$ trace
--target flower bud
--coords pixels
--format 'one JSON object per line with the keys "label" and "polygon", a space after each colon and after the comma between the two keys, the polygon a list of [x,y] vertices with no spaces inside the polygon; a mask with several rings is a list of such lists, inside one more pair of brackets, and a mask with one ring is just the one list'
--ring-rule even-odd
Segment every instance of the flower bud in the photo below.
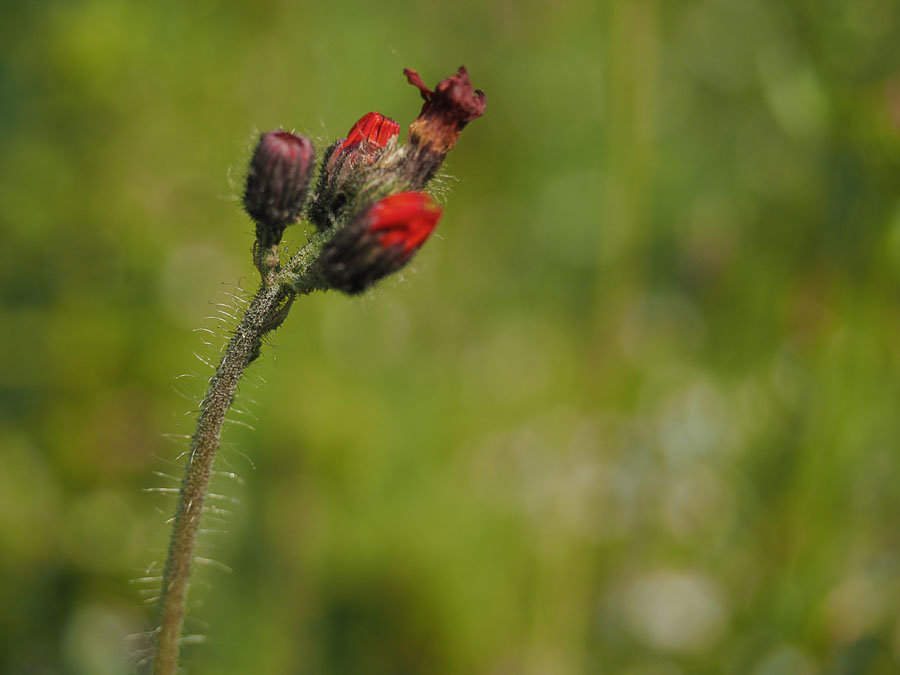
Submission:
{"label": "flower bud", "polygon": [[369,112],[356,122],[341,145],[341,150],[346,151],[350,148],[355,148],[364,144],[364,151],[374,154],[374,150],[382,148],[393,138],[399,134],[399,124],[390,118],[385,116],[378,112]]}
{"label": "flower bud", "polygon": [[358,189],[362,174],[393,138],[399,135],[399,124],[378,112],[370,112],[358,120],[353,126],[345,139],[337,141],[329,148],[323,161],[316,192],[316,198],[309,208],[309,218],[321,231],[331,227],[344,206]]}
{"label": "flower bud", "polygon": [[422,245],[435,227],[442,214],[442,209],[434,203],[427,194],[419,192],[403,192],[386,197],[377,202],[334,236],[323,248],[319,262],[321,273],[331,287],[348,294],[360,293],[385,276],[402,268]]}
{"label": "flower bud", "polygon": [[296,221],[306,199],[315,158],[315,150],[308,138],[283,131],[270,131],[261,136],[250,163],[244,194],[244,208],[256,223],[257,239],[260,245],[266,247],[279,243],[286,226]]}

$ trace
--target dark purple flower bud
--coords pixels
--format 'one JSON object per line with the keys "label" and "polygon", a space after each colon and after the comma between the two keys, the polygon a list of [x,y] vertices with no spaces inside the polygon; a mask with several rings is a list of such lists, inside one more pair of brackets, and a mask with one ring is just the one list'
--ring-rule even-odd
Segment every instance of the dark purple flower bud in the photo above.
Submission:
{"label": "dark purple flower bud", "polygon": [[270,131],[261,136],[250,163],[244,195],[244,208],[256,223],[257,239],[261,246],[268,247],[279,243],[286,226],[296,221],[302,209],[308,193],[308,188],[315,160],[315,150],[308,138],[283,131]]}

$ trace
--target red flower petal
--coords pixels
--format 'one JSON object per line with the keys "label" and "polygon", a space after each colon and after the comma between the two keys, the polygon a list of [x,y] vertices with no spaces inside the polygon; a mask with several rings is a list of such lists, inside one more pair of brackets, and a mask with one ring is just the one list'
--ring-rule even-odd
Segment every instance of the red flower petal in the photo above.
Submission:
{"label": "red flower petal", "polygon": [[386,248],[398,245],[402,247],[404,256],[407,257],[423,244],[435,227],[442,214],[442,209],[434,203],[427,194],[419,192],[405,192],[392,195],[383,199],[374,205],[366,215],[369,231],[379,233],[379,243]]}
{"label": "red flower petal", "polygon": [[385,116],[378,112],[369,112],[356,122],[350,130],[344,143],[340,147],[340,151],[366,141],[380,148],[385,146],[389,140],[399,134],[399,124],[390,118]]}

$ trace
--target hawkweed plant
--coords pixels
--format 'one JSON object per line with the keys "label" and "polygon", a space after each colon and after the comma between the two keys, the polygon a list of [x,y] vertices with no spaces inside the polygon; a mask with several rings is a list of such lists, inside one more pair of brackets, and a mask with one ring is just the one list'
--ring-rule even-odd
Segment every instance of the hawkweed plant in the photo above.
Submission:
{"label": "hawkweed plant", "polygon": [[[315,181],[316,151],[309,139],[280,129],[262,134],[249,164],[242,205],[257,227],[251,255],[262,282],[234,330],[202,400],[179,494],[162,582],[155,646],[155,675],[174,675],[178,670],[182,628],[197,536],[225,418],[245,369],[259,357],[263,338],[284,323],[297,296],[332,289],[351,295],[363,293],[380,280],[405,266],[434,230],[443,212],[424,190],[439,169],[466,124],[485,113],[485,93],[474,89],[464,66],[430,90],[414,70],[403,71],[409,82],[419,89],[425,104],[410,126],[406,143],[399,142],[399,123],[377,112],[366,113],[350,130],[347,137],[332,143],[324,152]],[[278,248],[286,227],[305,219],[315,227],[306,245],[288,260],[282,260]]]}

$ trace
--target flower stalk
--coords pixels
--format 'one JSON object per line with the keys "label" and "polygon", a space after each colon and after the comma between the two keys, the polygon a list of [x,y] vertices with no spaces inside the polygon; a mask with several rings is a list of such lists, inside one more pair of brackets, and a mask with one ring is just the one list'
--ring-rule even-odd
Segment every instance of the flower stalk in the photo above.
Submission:
{"label": "flower stalk", "polygon": [[226,415],[234,400],[238,385],[245,370],[259,355],[263,338],[283,322],[297,294],[307,294],[320,286],[315,274],[310,273],[307,262],[317,245],[315,241],[294,257],[286,270],[272,279],[269,284],[262,284],[234,332],[201,403],[196,429],[192,437],[187,465],[179,496],[164,574],[160,605],[160,625],[158,630],[155,666],[155,675],[173,675],[177,672],[179,649],[185,605],[198,530]]}
{"label": "flower stalk", "polygon": [[[316,151],[308,139],[279,129],[262,135],[250,163],[244,195],[244,209],[257,225],[252,259],[261,276],[261,286],[238,323],[203,397],[178,500],[161,589],[154,669],[155,675],[175,675],[179,668],[179,649],[197,537],[224,422],[245,369],[259,356],[263,338],[284,323],[296,297],[317,290],[334,289],[349,295],[360,293],[407,264],[435,228],[443,211],[420,189],[434,175],[465,124],[484,113],[484,94],[472,88],[464,68],[429,91],[414,71],[405,71],[410,82],[417,86],[426,102],[410,129],[409,144],[397,144],[399,124],[379,113],[367,113],[352,127],[346,138],[333,143],[324,156],[314,194],[309,196]],[[306,245],[283,265],[277,248],[286,228],[304,215],[316,226]]]}
{"label": "flower stalk", "polygon": [[181,489],[164,576],[164,582],[160,605],[160,626],[157,642],[156,671],[158,675],[174,674],[177,669],[179,643],[184,615],[184,609],[197,535],[225,417],[232,403],[242,374],[258,353],[265,327],[286,299],[285,289],[277,285],[261,287],[230,341],[202,402],[195,433],[192,438],[188,463]]}

